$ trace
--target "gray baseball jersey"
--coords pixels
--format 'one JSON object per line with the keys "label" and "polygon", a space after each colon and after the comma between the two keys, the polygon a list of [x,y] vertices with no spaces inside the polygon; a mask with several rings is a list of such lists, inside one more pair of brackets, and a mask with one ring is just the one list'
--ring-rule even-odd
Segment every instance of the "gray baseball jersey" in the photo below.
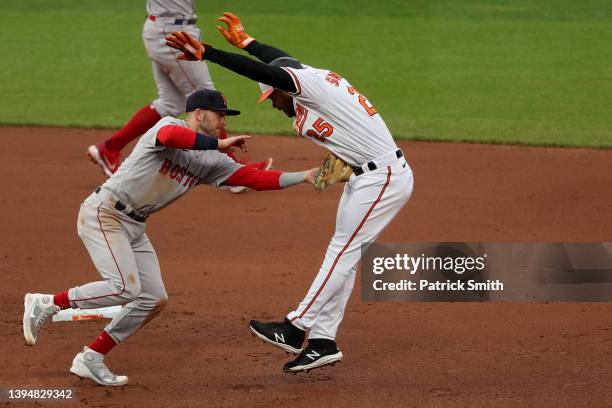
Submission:
{"label": "gray baseball jersey", "polygon": [[114,199],[108,199],[107,191],[142,214],[150,214],[170,204],[195,186],[203,183],[218,186],[242,166],[218,151],[197,151],[167,148],[156,144],[157,133],[165,125],[176,125],[187,127],[186,122],[170,117],[165,117],[143,135],[131,153],[118,170],[102,187],[105,191],[93,192],[81,206],[77,224],[78,232],[96,267],[103,279],[68,289],[69,301],[73,307],[96,308],[120,304],[125,304],[120,313],[104,329],[112,339],[118,343],[128,338],[159,313],[165,306],[167,297],[156,253],[145,231],[146,225],[117,210]]}
{"label": "gray baseball jersey", "polygon": [[147,0],[146,8],[149,15],[160,17],[182,17],[191,18],[195,16],[195,9],[194,0]]}
{"label": "gray baseball jersey", "polygon": [[143,135],[131,153],[122,164],[116,173],[103,184],[103,188],[107,189],[119,199],[130,205],[136,210],[147,215],[156,212],[170,204],[198,184],[207,184],[217,187],[221,184],[242,165],[235,162],[226,155],[216,150],[199,151],[193,150],[172,149],[156,144],[158,131],[164,126],[171,125],[187,126],[185,121],[170,117],[165,117]]}

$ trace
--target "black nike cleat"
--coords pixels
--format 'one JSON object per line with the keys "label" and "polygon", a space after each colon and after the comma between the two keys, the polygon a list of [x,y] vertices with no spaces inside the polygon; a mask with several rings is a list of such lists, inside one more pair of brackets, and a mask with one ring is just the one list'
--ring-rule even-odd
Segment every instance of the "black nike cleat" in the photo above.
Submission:
{"label": "black nike cleat", "polygon": [[308,345],[296,359],[284,365],[283,370],[286,373],[308,372],[313,369],[322,367],[328,365],[333,365],[341,361],[343,354],[337,347],[335,341],[324,339],[310,339]]}
{"label": "black nike cleat", "polygon": [[302,347],[305,337],[305,331],[302,330],[293,325],[287,318],[282,322],[269,322],[267,323],[254,320],[250,320],[249,327],[254,334],[265,342],[269,343],[291,353],[298,354],[302,351]]}

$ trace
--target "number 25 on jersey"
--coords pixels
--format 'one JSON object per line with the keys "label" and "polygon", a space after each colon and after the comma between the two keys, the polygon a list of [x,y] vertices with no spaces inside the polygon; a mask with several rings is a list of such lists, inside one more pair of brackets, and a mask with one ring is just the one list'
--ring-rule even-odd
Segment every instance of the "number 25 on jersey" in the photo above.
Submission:
{"label": "number 25 on jersey", "polygon": [[307,136],[312,137],[324,143],[326,137],[331,136],[334,130],[332,125],[326,122],[320,117],[312,124],[314,129],[309,129],[306,133]]}
{"label": "number 25 on jersey", "polygon": [[[330,123],[326,122],[319,116],[312,125],[313,129],[308,129],[303,136],[311,137],[321,142],[325,142],[325,138],[329,137],[333,134],[334,128]],[[296,119],[294,123],[295,132],[300,136],[302,136],[303,127],[306,121],[308,110],[299,104],[296,104]]]}

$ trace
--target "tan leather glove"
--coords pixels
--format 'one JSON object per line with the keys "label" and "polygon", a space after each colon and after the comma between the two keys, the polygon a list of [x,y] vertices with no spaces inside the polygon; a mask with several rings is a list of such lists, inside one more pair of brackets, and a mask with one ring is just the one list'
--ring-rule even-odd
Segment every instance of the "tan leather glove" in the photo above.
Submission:
{"label": "tan leather glove", "polygon": [[318,190],[323,190],[328,186],[332,185],[338,182],[343,182],[348,181],[352,173],[352,168],[344,161],[333,154],[331,152],[325,159],[323,164],[315,176],[313,187]]}

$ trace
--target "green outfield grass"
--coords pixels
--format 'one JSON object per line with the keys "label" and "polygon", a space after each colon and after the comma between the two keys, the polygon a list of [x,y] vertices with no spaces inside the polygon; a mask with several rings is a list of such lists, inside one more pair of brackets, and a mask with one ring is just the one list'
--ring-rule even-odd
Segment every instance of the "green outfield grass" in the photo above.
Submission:
{"label": "green outfield grass", "polygon": [[[248,31],[260,40],[278,46],[311,66],[333,69],[344,76],[371,99],[397,138],[577,146],[612,147],[612,6],[609,0],[479,0],[366,1],[362,0],[288,2],[279,0],[197,1],[198,22],[206,40],[225,49],[232,49],[215,30],[215,18],[227,9],[241,16]],[[141,39],[145,0],[20,0],[0,2],[0,27],[3,55],[0,59],[0,123],[69,126],[119,127],[140,107],[157,96],[149,64]],[[210,63],[215,84],[244,115],[231,119],[230,130],[257,133],[290,133],[290,121],[278,112],[254,102],[259,92],[256,84]]]}

